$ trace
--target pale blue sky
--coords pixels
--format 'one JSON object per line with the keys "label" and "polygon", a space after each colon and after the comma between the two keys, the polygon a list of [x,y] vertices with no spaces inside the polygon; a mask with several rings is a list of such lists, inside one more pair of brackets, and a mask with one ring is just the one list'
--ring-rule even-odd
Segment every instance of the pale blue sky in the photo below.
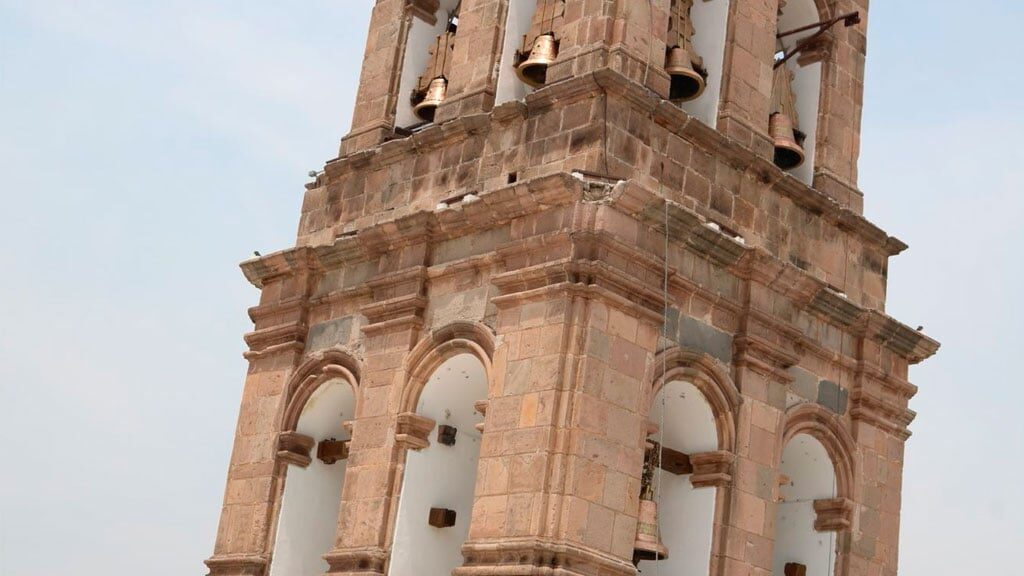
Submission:
{"label": "pale blue sky", "polygon": [[[258,298],[236,267],[255,250],[268,252],[292,245],[306,172],[334,156],[349,122],[369,14],[370,0],[243,1],[0,0],[0,271],[0,429],[5,453],[0,468],[0,576],[39,576],[65,572],[94,576],[143,572],[156,576],[206,573],[201,561],[211,553],[245,367],[241,335],[251,328],[245,312]],[[1011,556],[1024,541],[1024,500],[1014,494],[1023,477],[1024,391],[1014,358],[1020,351],[1024,170],[1020,29],[1024,29],[1024,4],[1010,0],[873,2],[861,173],[867,216],[912,246],[891,263],[889,312],[910,325],[921,324],[945,345],[939,356],[911,373],[921,392],[911,405],[920,412],[907,453],[901,575],[1013,573],[1019,565]]]}

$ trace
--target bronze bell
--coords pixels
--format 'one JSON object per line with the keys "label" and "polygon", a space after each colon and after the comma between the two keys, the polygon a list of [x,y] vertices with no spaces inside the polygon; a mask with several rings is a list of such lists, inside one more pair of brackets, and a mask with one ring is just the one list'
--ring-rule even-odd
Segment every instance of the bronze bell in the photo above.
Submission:
{"label": "bronze bell", "polygon": [[426,92],[424,99],[414,106],[413,112],[421,119],[427,122],[433,122],[437,107],[445,100],[448,84],[447,79],[443,76],[438,76],[431,81]]}
{"label": "bronze bell", "polygon": [[633,561],[635,565],[642,561],[656,561],[668,558],[668,550],[661,541],[658,520],[657,503],[649,499],[640,499],[637,531],[634,546]]}
{"label": "bronze bell", "polygon": [[537,36],[528,58],[519,64],[516,70],[517,75],[525,84],[537,89],[546,83],[546,75],[548,67],[556,60],[558,52],[558,45],[553,33],[548,33]]}
{"label": "bronze bell", "polygon": [[770,118],[770,132],[774,145],[774,163],[784,170],[790,170],[801,166],[805,159],[805,153],[797,138],[792,119],[785,113],[775,113]]}
{"label": "bronze bell", "polygon": [[671,79],[670,94],[670,100],[681,102],[691,101],[701,96],[706,87],[706,81],[703,75],[694,68],[693,64],[694,60],[688,51],[681,46],[673,46],[667,52],[665,68]]}
{"label": "bronze bell", "polygon": [[661,541],[658,520],[657,504],[655,500],[654,480],[655,472],[660,467],[661,451],[660,445],[652,440],[648,440],[645,444],[644,466],[641,478],[641,490],[639,506],[637,531],[634,544],[633,563],[637,565],[642,561],[656,561],[668,558],[668,550]]}

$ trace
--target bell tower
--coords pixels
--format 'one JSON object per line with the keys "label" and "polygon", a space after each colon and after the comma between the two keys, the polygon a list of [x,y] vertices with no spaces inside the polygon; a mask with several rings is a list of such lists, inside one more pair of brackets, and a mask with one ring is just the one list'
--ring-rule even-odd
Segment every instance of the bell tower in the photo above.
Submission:
{"label": "bell tower", "polygon": [[306,185],[295,246],[241,263],[245,276],[260,292],[245,356],[249,362],[215,550],[206,562],[213,576],[622,575],[644,572],[717,576],[892,576],[896,574],[903,453],[914,414],[908,368],[934,355],[940,344],[885,314],[888,261],[907,246],[865,219],[857,175],[868,3],[864,0],[376,0],[351,128],[338,154]]}

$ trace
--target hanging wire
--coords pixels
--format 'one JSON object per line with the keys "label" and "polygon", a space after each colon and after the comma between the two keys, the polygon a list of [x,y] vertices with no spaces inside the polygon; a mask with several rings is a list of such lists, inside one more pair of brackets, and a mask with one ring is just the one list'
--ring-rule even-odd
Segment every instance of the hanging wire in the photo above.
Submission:
{"label": "hanging wire", "polygon": [[[662,330],[664,346],[667,351],[669,342],[668,333],[669,305],[668,291],[669,281],[669,206],[663,183],[659,181],[659,186],[664,205],[664,243],[663,266],[663,325]],[[663,350],[662,357],[662,367],[661,412],[659,426],[659,451],[658,458],[659,464],[663,460],[665,432],[666,399],[667,395],[667,357]],[[657,480],[657,490],[655,494],[655,502],[660,511],[660,506],[662,487],[663,468],[659,465]],[[660,576],[661,561],[655,565],[655,576]],[[664,162],[662,160],[661,171],[664,172]],[[659,539],[661,538],[659,526]]]}

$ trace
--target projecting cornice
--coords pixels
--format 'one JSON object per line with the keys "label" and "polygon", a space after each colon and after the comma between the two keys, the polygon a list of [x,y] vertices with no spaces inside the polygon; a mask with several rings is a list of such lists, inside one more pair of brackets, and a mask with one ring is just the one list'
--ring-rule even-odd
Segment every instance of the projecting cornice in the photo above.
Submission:
{"label": "projecting cornice", "polygon": [[[332,245],[296,248],[241,263],[245,275],[257,288],[276,277],[338,268],[372,260],[395,249],[423,242],[436,242],[490,229],[520,217],[571,204],[606,206],[661,232],[667,231],[670,241],[744,279],[754,281],[792,300],[795,305],[852,334],[866,337],[916,364],[936,353],[940,343],[880,312],[863,308],[821,280],[758,247],[747,246],[742,239],[715,226],[694,211],[673,202],[633,181],[611,183],[577,174],[553,174],[492,191],[456,199],[433,211],[422,211],[389,220],[383,219],[371,227],[341,235]],[[643,285],[598,260],[576,257],[574,262],[550,263],[532,271],[524,270],[494,279],[507,288],[520,281],[525,289],[535,289],[553,282],[571,282],[573,277],[594,277],[597,288],[629,297],[635,305],[652,310],[660,309],[657,293],[643,297]],[[599,239],[603,248],[628,252],[627,258],[648,268],[660,266],[658,258],[634,246],[627,246],[596,230],[573,230],[574,243],[586,242],[589,235]],[[690,292],[704,290],[682,275],[673,274],[672,284]],[[722,305],[739,310],[740,303],[715,296]],[[511,245],[497,249],[499,254],[516,248]],[[782,326],[782,332],[797,333],[794,327]]]}

